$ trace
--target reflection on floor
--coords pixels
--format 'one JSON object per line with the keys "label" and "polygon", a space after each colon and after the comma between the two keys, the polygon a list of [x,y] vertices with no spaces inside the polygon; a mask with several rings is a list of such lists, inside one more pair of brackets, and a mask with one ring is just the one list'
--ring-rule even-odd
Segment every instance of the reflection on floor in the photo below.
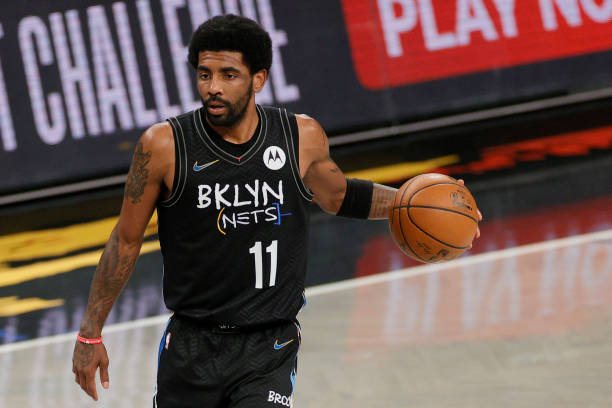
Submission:
{"label": "reflection on floor", "polygon": [[[0,265],[0,344],[70,332],[77,330],[86,304],[90,280],[107,234],[112,225],[110,221],[100,221],[87,226],[72,226],[49,234],[45,231],[20,239],[6,240],[6,246],[0,242],[5,266]],[[370,275],[412,266],[417,264],[403,255],[389,237],[386,222],[363,222],[321,215],[313,219],[310,243],[310,261],[307,286]],[[472,255],[532,243],[612,228],[612,195],[577,203],[548,208],[524,214],[484,222],[481,226],[482,238],[475,243]],[[147,239],[133,275],[108,318],[108,324],[139,319],[167,312],[161,299],[161,258],[154,224],[147,232]],[[79,247],[76,234],[85,234],[84,246]],[[57,239],[52,246],[43,244],[53,238]],[[92,237],[97,230],[102,238]],[[25,261],[29,256],[35,260]]]}
{"label": "reflection on floor", "polygon": [[[609,375],[612,369],[612,349],[608,346],[612,331],[612,229],[593,233],[470,256],[446,264],[417,266],[388,273],[314,287],[308,290],[309,305],[300,315],[303,328],[303,346],[301,351],[295,405],[301,407],[481,407],[500,406],[523,407],[609,407],[612,403]],[[155,381],[157,346],[167,315],[142,321],[115,325],[104,333],[111,360],[111,390],[101,392],[101,403],[90,402],[75,383],[70,369],[73,335],[3,346],[0,350],[0,407],[124,407],[149,406]]]}

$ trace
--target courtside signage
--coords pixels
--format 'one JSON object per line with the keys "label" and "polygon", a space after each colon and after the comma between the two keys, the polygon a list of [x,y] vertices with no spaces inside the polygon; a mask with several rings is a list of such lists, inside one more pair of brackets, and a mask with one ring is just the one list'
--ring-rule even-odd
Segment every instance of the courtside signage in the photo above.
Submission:
{"label": "courtside signage", "polygon": [[597,52],[612,49],[612,0],[343,0],[342,5],[354,63],[359,80],[364,87],[375,90],[472,73]]}

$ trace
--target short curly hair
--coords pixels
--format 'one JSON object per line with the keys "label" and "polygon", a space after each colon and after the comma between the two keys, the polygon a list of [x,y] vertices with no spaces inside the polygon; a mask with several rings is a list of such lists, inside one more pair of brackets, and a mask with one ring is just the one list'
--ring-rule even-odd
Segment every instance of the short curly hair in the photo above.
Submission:
{"label": "short curly hair", "polygon": [[270,36],[259,24],[252,20],[244,17],[229,14],[211,18],[198,27],[191,38],[188,51],[188,62],[197,70],[200,51],[236,51],[242,53],[244,63],[248,66],[251,75],[263,69],[269,71],[272,63],[272,44]]}

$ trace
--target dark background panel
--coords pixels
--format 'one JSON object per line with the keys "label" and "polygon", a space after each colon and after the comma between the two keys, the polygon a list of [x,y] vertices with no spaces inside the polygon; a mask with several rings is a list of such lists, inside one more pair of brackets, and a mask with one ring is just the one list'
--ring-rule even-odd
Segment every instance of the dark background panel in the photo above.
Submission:
{"label": "dark background panel", "polygon": [[[299,100],[285,103],[276,99],[272,103],[286,105],[290,110],[311,115],[321,122],[331,137],[342,133],[442,116],[457,113],[612,86],[612,51],[520,66],[374,91],[364,88],[357,79],[340,1],[314,0],[306,2],[289,2],[281,0],[256,0],[253,4],[259,9],[263,3],[271,5],[276,29],[286,32],[287,44],[279,49],[287,84],[296,84],[300,92]],[[0,41],[0,56],[19,148],[11,152],[0,151],[0,195],[9,193],[113,175],[124,174],[127,170],[135,142],[144,129],[136,127],[128,131],[118,130],[109,134],[87,135],[76,141],[70,134],[69,125],[62,142],[52,146],[43,143],[35,128],[18,36],[18,27],[23,18],[34,15],[40,17],[50,33],[49,13],[74,9],[78,11],[92,74],[87,8],[94,5],[104,5],[118,56],[122,64],[112,10],[113,1],[74,0],[38,1],[4,2],[0,4],[0,21],[5,35]],[[177,85],[160,0],[149,0],[170,103],[179,104]],[[127,8],[147,109],[156,107],[137,11],[136,2],[123,2]],[[44,92],[62,92],[58,67],[40,67]],[[188,8],[177,11],[183,40],[187,41],[192,30]],[[210,5],[214,0],[202,0],[201,4]],[[413,135],[404,136],[409,142]],[[165,119],[159,114],[157,120]],[[125,83],[125,72],[121,72]]]}

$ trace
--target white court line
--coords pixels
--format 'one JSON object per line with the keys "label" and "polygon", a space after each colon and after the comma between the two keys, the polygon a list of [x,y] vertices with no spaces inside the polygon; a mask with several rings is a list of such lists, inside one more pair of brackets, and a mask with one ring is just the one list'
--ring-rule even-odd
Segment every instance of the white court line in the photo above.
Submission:
{"label": "white court line", "polygon": [[[602,231],[510,248],[466,257],[444,263],[423,265],[374,275],[314,286],[306,289],[306,298],[369,285],[441,271],[447,269],[462,267],[484,262],[492,261],[560,248],[569,246],[585,244],[597,241],[612,239],[612,229],[610,230]],[[76,332],[68,333],[8,344],[0,346],[0,354],[51,344],[75,341]],[[104,335],[136,328],[152,326],[165,323],[169,319],[170,313],[137,320],[113,324],[105,327],[103,331]]]}

